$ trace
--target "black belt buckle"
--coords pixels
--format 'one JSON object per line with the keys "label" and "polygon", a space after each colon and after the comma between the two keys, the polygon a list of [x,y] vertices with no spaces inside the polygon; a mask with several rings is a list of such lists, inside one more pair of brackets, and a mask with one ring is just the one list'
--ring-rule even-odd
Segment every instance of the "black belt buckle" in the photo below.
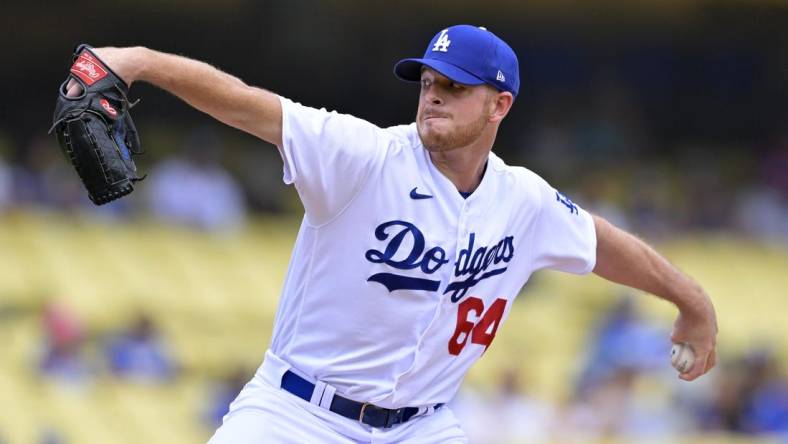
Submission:
{"label": "black belt buckle", "polygon": [[[393,426],[402,422],[402,416],[404,409],[393,410],[375,406],[375,405],[368,403],[363,403],[360,412],[358,420],[361,424],[365,424],[374,427],[388,428]],[[375,412],[371,415],[366,415],[371,412]]]}

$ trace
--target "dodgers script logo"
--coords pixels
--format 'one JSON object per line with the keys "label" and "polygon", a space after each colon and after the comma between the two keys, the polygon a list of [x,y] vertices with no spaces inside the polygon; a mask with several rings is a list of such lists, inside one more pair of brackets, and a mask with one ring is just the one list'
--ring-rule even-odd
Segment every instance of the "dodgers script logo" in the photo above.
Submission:
{"label": "dodgers script logo", "polygon": [[[368,281],[383,284],[389,291],[402,290],[412,290],[439,291],[441,280],[428,279],[433,274],[450,261],[445,250],[438,246],[427,248],[423,233],[413,224],[405,221],[393,220],[379,225],[375,231],[375,236],[378,240],[387,242],[383,251],[372,249],[366,251],[365,258],[372,263],[382,263],[400,270],[410,270],[419,269],[426,277],[414,277],[391,273],[378,273],[369,277]],[[507,269],[506,265],[513,258],[514,252],[513,236],[507,236],[492,246],[475,246],[475,233],[470,233],[466,248],[462,249],[454,265],[454,278],[446,287],[443,294],[451,294],[451,300],[456,303],[465,296],[468,290],[483,280],[504,273]],[[406,245],[410,245],[410,251],[406,251]]]}

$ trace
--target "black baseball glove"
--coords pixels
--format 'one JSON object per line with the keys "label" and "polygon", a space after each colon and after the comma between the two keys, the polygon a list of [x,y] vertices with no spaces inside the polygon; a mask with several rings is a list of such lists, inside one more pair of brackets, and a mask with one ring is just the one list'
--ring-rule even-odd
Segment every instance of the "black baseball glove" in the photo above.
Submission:
{"label": "black baseball glove", "polygon": [[[69,76],[60,87],[54,114],[53,124],[49,132],[55,131],[62,150],[77,172],[84,184],[93,203],[101,205],[133,192],[133,183],[144,178],[139,176],[131,156],[142,153],[137,131],[128,110],[137,103],[129,103],[127,96],[128,86],[91,51],[91,47],[83,44],[75,49]],[[67,86],[71,80],[78,82],[82,88],[81,94],[68,98]]]}

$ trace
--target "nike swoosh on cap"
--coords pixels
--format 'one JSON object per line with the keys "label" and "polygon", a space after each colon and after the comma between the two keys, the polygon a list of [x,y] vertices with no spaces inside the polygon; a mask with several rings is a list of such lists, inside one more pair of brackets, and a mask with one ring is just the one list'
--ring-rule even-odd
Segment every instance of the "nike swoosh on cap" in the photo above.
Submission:
{"label": "nike swoosh on cap", "polygon": [[410,192],[410,197],[413,199],[417,200],[424,199],[428,199],[433,197],[432,195],[422,194],[417,192],[417,187],[414,187]]}

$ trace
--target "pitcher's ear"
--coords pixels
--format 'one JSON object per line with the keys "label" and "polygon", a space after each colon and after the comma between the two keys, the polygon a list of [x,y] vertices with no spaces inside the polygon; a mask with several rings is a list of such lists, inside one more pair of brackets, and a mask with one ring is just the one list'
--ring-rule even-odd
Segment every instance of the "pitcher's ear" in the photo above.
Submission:
{"label": "pitcher's ear", "polygon": [[507,115],[513,104],[514,98],[511,92],[505,91],[497,91],[492,99],[493,103],[493,109],[489,120],[496,121],[501,121]]}

